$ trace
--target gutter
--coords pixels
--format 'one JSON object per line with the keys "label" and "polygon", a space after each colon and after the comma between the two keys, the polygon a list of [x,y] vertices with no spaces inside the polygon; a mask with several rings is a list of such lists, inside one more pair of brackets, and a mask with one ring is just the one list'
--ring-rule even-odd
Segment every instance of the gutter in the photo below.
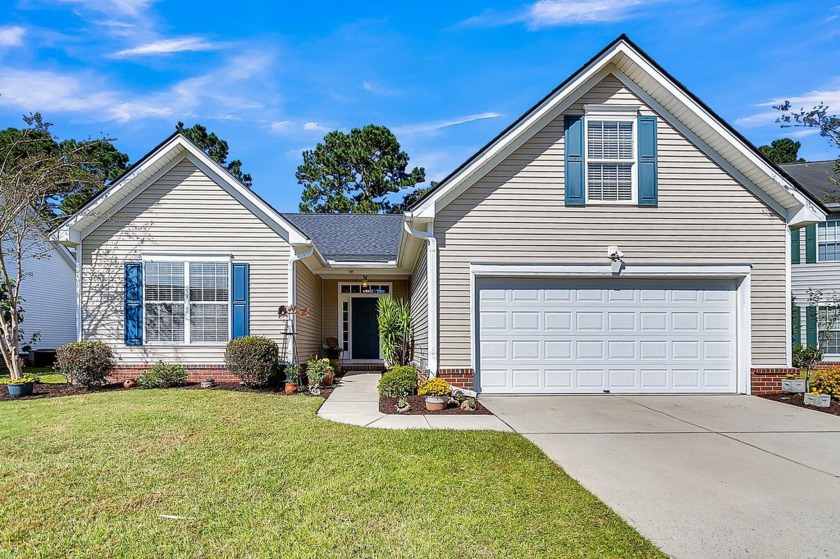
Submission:
{"label": "gutter", "polygon": [[427,242],[427,300],[428,318],[427,322],[428,342],[428,367],[430,376],[437,376],[438,364],[438,273],[437,250],[437,241],[432,228],[432,232],[421,231],[413,228],[408,224],[414,217],[413,212],[406,212],[406,218],[403,223],[405,231],[412,236]]}

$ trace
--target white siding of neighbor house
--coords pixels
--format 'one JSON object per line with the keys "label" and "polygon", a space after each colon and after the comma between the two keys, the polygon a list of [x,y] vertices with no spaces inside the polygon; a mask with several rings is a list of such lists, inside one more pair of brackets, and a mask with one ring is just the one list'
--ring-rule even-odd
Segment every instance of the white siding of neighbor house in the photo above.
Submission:
{"label": "white siding of neighbor house", "polygon": [[[433,225],[439,245],[440,319],[440,368],[471,367],[470,310],[470,263],[606,263],[607,245],[619,245],[628,263],[751,263],[752,366],[782,366],[786,365],[786,228],[785,221],[748,191],[660,116],[657,123],[659,207],[643,208],[627,205],[589,205],[585,207],[564,207],[564,126],[562,114],[437,214]],[[568,109],[567,114],[583,114],[585,104],[630,104],[643,106],[642,114],[656,114],[613,76],[608,76]]]}
{"label": "white siding of neighbor house", "polygon": [[303,362],[317,355],[322,355],[322,293],[321,278],[312,273],[302,261],[295,262],[296,270],[296,305],[308,309],[308,316],[297,318],[297,349],[298,359]]}
{"label": "white siding of neighbor house", "polygon": [[[69,256],[60,253],[66,249],[42,238],[30,243],[23,253],[28,255],[22,262],[24,278],[21,284],[21,292],[24,321],[21,326],[24,335],[22,345],[28,344],[33,334],[38,333],[40,337],[38,341],[31,344],[33,349],[55,349],[77,339],[76,322],[76,289],[75,268],[68,260]],[[8,253],[4,259],[7,270],[12,276],[16,276],[16,267],[15,258]]]}
{"label": "white siding of neighbor house", "polygon": [[[792,293],[795,305],[803,308],[809,306],[809,289],[822,293],[822,300],[828,302],[840,301],[840,261],[806,263],[806,235],[804,227],[800,232],[800,264],[793,264],[791,273],[792,285]],[[806,343],[806,323],[804,310],[800,322],[802,344]],[[840,361],[840,355],[825,355],[827,361]],[[827,219],[832,220],[840,219],[840,215],[832,215]]]}
{"label": "white siding of neighbor house", "polygon": [[423,367],[427,366],[428,354],[428,295],[427,272],[427,252],[424,246],[409,279],[409,300],[413,321],[414,355],[414,361]]}
{"label": "white siding of neighbor house", "polygon": [[161,360],[186,364],[223,364],[225,344],[159,345],[127,346],[123,344],[124,262],[139,261],[142,254],[167,252],[188,253],[195,252],[231,254],[234,262],[250,263],[250,334],[268,336],[281,344],[282,327],[277,315],[277,307],[288,302],[288,266],[291,246],[267,225],[189,161],[183,160],[82,240],[83,279],[82,284],[83,321],[82,338],[107,342],[113,347],[120,364],[148,364]]}

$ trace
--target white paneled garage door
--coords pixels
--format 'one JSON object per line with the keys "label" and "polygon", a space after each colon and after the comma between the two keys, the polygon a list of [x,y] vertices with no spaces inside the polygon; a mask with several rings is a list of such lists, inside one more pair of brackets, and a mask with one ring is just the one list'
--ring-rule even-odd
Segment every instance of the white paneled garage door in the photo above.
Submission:
{"label": "white paneled garage door", "polygon": [[736,393],[736,286],[733,280],[645,280],[620,278],[580,280],[479,278],[476,285],[478,305],[478,374],[481,391],[487,393],[632,393]]}

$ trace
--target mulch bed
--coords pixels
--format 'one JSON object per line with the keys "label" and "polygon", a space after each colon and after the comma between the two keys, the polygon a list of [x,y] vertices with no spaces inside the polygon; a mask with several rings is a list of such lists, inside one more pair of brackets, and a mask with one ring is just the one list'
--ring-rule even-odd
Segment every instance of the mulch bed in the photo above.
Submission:
{"label": "mulch bed", "polygon": [[840,401],[836,398],[832,397],[830,406],[826,408],[817,407],[804,404],[804,396],[801,392],[794,394],[766,395],[760,396],[760,397],[812,410],[835,415],[840,416]]}
{"label": "mulch bed", "polygon": [[[95,390],[89,390],[81,386],[68,384],[36,383],[33,388],[33,394],[29,396],[11,399],[5,386],[0,385],[0,401],[11,400],[25,400],[60,397],[118,390],[122,391],[129,390],[144,390],[136,386],[127,390],[121,383],[112,383]],[[236,383],[217,383],[214,387],[206,390],[222,390],[242,392],[254,392],[271,394],[279,396],[285,396],[284,391],[261,388],[254,388]],[[321,393],[318,397],[326,399],[332,394],[334,387],[321,388]],[[201,389],[200,383],[189,383],[179,388],[183,390]],[[300,391],[295,394],[304,394],[308,396],[313,396],[308,390]]]}
{"label": "mulch bed", "polygon": [[414,415],[494,415],[488,409],[483,406],[479,400],[476,400],[477,410],[472,412],[459,409],[461,408],[452,400],[444,410],[436,411],[430,411],[425,408],[425,398],[421,396],[409,396],[405,398],[411,406],[410,410],[401,413],[396,411],[396,405],[399,399],[396,397],[381,396],[379,402],[379,412],[387,414]]}

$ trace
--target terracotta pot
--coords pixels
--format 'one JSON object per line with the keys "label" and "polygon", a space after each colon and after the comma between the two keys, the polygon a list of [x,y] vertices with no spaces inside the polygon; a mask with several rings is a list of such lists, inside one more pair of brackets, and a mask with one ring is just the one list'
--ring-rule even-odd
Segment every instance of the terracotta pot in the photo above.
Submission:
{"label": "terracotta pot", "polygon": [[329,373],[329,374],[326,378],[323,383],[323,386],[330,386],[334,384],[335,377],[335,373]]}
{"label": "terracotta pot", "polygon": [[427,396],[425,400],[425,406],[428,411],[437,411],[444,410],[447,405],[447,399],[444,397],[437,397]]}
{"label": "terracotta pot", "polygon": [[128,379],[123,382],[123,387],[127,389],[132,388],[136,385],[136,381],[133,379]]}
{"label": "terracotta pot", "polygon": [[295,393],[297,388],[297,384],[291,383],[286,382],[284,388],[284,393],[287,395],[291,395]]}

